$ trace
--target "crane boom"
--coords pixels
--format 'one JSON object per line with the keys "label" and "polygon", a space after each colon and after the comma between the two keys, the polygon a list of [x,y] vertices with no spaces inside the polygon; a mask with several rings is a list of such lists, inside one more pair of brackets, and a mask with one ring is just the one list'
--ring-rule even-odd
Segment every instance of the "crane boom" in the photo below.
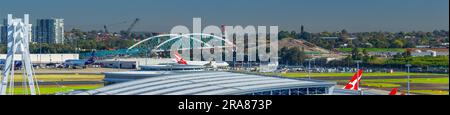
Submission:
{"label": "crane boom", "polygon": [[126,33],[127,31],[128,37],[131,35],[131,31],[132,29],[140,19],[138,18],[136,18],[127,30]]}

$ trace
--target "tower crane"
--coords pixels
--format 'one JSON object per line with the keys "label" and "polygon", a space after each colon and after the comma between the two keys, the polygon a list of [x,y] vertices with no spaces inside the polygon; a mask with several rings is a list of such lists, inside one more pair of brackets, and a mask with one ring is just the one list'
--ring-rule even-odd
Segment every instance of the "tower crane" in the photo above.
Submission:
{"label": "tower crane", "polygon": [[[140,20],[139,18],[135,18],[133,22],[131,24],[127,29],[128,30],[124,31],[125,33],[123,34],[126,34],[121,36],[124,38],[130,37],[131,33],[131,31],[139,21]],[[104,35],[107,36],[110,34],[109,31],[108,27],[114,26],[115,25],[124,24],[129,22],[131,21],[123,21],[123,22],[112,24],[104,25],[103,27],[104,31]]]}

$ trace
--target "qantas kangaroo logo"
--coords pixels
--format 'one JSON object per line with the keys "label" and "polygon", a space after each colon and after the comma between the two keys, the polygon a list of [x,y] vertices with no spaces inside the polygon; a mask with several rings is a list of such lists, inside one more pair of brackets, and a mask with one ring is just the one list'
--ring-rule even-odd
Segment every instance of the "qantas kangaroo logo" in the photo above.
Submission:
{"label": "qantas kangaroo logo", "polygon": [[361,70],[360,70],[356,73],[355,73],[351,80],[349,82],[344,88],[344,89],[351,90],[361,90],[359,89],[359,85],[362,75],[363,71]]}

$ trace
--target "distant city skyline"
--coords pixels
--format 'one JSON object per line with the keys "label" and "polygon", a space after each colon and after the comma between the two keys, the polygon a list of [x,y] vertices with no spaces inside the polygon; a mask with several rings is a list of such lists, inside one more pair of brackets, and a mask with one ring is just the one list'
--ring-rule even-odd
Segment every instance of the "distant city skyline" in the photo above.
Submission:
{"label": "distant city skyline", "polygon": [[278,25],[280,30],[293,31],[300,31],[300,26],[305,25],[305,31],[312,32],[318,32],[327,31],[331,32],[345,29],[350,32],[383,31],[397,32],[400,31],[422,31],[445,30],[449,30],[449,0],[443,0],[358,0],[126,0],[80,0],[72,1],[50,0],[24,0],[20,1],[8,0],[0,3],[0,17],[4,18],[9,13],[14,14],[15,17],[22,17],[25,13],[30,15],[32,25],[36,23],[36,19],[55,18],[64,18],[66,31],[76,28],[84,30],[103,30],[103,25],[108,25],[110,31],[126,30],[131,23],[135,18],[139,18],[140,22],[135,27],[134,31],[159,32],[167,32],[173,27],[177,25],[182,25],[191,26],[193,17],[201,17],[203,27],[210,25],[262,25],[267,26]]}

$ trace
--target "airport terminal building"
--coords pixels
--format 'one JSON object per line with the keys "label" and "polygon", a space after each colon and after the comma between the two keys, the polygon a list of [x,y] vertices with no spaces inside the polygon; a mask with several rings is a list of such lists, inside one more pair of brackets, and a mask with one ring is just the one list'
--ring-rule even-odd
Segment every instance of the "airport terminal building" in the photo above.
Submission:
{"label": "airport terminal building", "polygon": [[205,71],[203,72],[194,72],[179,74],[170,74],[152,77],[136,80],[114,84],[97,89],[79,93],[76,95],[327,95],[332,94],[336,83],[315,80],[303,79],[296,79],[276,77],[269,77],[267,76],[227,72],[221,72]]}

